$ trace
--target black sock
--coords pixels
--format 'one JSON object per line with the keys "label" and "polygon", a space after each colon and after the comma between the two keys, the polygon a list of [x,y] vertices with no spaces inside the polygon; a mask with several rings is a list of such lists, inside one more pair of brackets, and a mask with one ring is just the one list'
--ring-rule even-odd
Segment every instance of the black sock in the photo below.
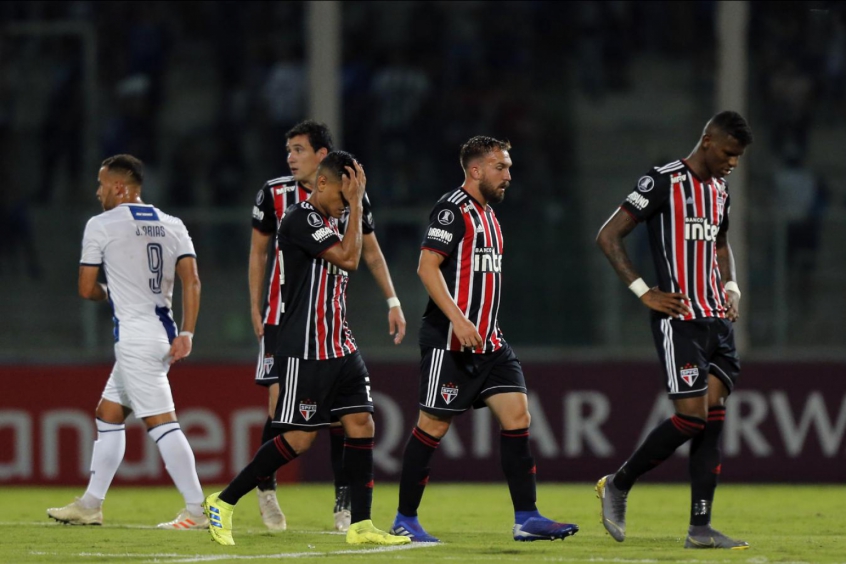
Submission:
{"label": "black sock", "polygon": [[222,501],[234,505],[240,499],[268,477],[273,474],[282,466],[295,459],[298,455],[288,443],[283,435],[278,435],[273,439],[263,444],[259,449],[253,459],[232,481],[221,493],[219,497]]}
{"label": "black sock", "polygon": [[336,504],[342,493],[342,488],[349,485],[347,478],[344,471],[344,447],[345,435],[343,427],[330,427],[330,452],[335,488]]}
{"label": "black sock", "polygon": [[438,447],[440,440],[422,431],[419,427],[414,427],[404,450],[400,484],[398,513],[410,517],[417,515],[417,510],[421,502],[424,491],[429,479],[430,469],[429,465],[432,457]]}
{"label": "black sock", "polygon": [[720,406],[709,407],[708,419],[704,432],[696,436],[692,441],[689,462],[689,468],[691,480],[691,508],[690,525],[695,526],[709,525],[711,520],[711,508],[721,469],[721,452],[719,442],[725,419],[725,406]]}
{"label": "black sock", "polygon": [[705,421],[699,418],[676,414],[654,428],[643,443],[616,473],[613,482],[615,487],[622,490],[629,490],[638,478],[661,463],[674,453],[677,448],[693,437],[701,433],[705,426]]}
{"label": "black sock", "polygon": [[[271,440],[281,433],[280,431],[272,426],[272,418],[268,417],[262,431],[261,444],[263,445]],[[260,491],[276,490],[277,486],[276,477],[276,473],[274,472],[260,482],[257,486]]]}
{"label": "black sock", "polygon": [[536,511],[536,466],[529,447],[529,428],[524,429],[506,430],[501,431],[500,444],[501,463],[509,488],[515,512],[520,511]]}
{"label": "black sock", "polygon": [[345,438],[343,458],[345,474],[349,482],[351,509],[351,524],[371,519],[371,509],[374,484],[373,475],[373,458],[374,438]]}

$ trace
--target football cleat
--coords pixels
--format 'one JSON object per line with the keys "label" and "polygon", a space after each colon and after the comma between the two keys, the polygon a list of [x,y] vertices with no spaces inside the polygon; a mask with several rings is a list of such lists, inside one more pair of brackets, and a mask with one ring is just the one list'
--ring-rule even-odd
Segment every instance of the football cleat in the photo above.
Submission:
{"label": "football cleat", "polygon": [[222,492],[217,492],[208,496],[203,503],[203,507],[205,514],[209,521],[208,527],[213,540],[222,545],[235,545],[232,535],[232,518],[234,510],[234,506],[220,500],[218,496]]}
{"label": "football cleat", "polygon": [[351,508],[350,491],[349,486],[344,485],[340,486],[336,486],[336,497],[334,509],[334,529],[340,532],[345,532],[350,528],[351,514]]}
{"label": "football cleat", "polygon": [[413,542],[426,542],[435,543],[440,542],[440,540],[426,532],[420,524],[417,517],[406,517],[398,512],[390,532],[392,535],[408,537]]}
{"label": "football cleat", "polygon": [[287,527],[286,518],[280,507],[277,499],[275,490],[262,491],[257,489],[258,499],[262,520],[267,528],[274,531],[284,531]]}
{"label": "football cleat", "polygon": [[206,529],[209,525],[209,521],[205,514],[195,515],[191,513],[186,508],[181,510],[174,520],[158,524],[156,528],[163,529],[186,530],[195,529]]}
{"label": "football cleat", "polygon": [[68,505],[60,508],[50,508],[46,511],[49,517],[66,524],[77,525],[102,525],[103,521],[102,508],[87,508],[81,505],[80,498],[76,498],[75,501]]}
{"label": "football cleat", "polygon": [[366,544],[385,545],[392,546],[412,543],[409,537],[394,535],[378,529],[373,524],[371,520],[366,520],[352,524],[346,534],[346,542],[349,544]]}
{"label": "football cleat", "polygon": [[613,484],[613,475],[607,475],[599,480],[595,487],[597,495],[601,502],[601,521],[608,533],[618,542],[624,542],[626,534],[626,512],[628,491],[623,491],[616,488]]}
{"label": "football cleat", "polygon": [[[750,548],[749,544],[745,541],[732,539],[708,526],[706,527],[691,527],[683,548],[709,548],[720,549],[743,550]],[[700,531],[695,529],[702,529]]]}
{"label": "football cleat", "polygon": [[517,541],[527,541],[563,539],[574,534],[579,531],[578,525],[565,523],[558,523],[542,516],[528,518],[522,525],[515,524],[513,528],[513,538]]}

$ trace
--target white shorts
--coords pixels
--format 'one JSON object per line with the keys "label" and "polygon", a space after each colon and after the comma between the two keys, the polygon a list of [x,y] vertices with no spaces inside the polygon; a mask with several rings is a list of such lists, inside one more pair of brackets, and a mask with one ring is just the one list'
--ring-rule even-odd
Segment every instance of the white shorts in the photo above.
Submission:
{"label": "white shorts", "polygon": [[115,353],[116,361],[111,374],[103,392],[102,398],[132,409],[136,417],[140,418],[163,414],[175,411],[172,394],[167,375],[169,368],[167,356],[171,346],[165,341],[121,341],[115,344]]}

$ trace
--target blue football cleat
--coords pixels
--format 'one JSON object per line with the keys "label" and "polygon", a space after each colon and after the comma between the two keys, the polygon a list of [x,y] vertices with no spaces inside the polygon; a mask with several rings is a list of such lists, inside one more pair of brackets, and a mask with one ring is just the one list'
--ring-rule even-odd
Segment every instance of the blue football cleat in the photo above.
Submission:
{"label": "blue football cleat", "polygon": [[406,517],[398,512],[390,532],[393,535],[404,536],[410,538],[412,542],[423,542],[436,543],[441,541],[439,539],[427,533],[420,524],[417,517]]}
{"label": "blue football cleat", "polygon": [[515,524],[513,530],[513,538],[517,541],[525,541],[548,540],[563,539],[574,534],[579,531],[579,527],[575,524],[559,523],[544,517],[539,516],[530,518],[521,525]]}

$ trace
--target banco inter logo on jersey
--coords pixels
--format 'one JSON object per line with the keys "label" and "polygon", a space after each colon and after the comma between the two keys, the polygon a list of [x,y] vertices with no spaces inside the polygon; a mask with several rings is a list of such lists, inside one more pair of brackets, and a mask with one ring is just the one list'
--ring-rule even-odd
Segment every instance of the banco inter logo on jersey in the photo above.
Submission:
{"label": "banco inter logo on jersey", "polygon": [[711,224],[707,218],[697,217],[687,217],[685,220],[685,239],[688,240],[714,242],[719,231],[719,226]]}
{"label": "banco inter logo on jersey", "polygon": [[501,272],[502,260],[502,255],[497,253],[493,248],[488,247],[486,248],[479,248],[475,249],[474,266],[474,270],[478,272],[493,272],[497,273]]}

